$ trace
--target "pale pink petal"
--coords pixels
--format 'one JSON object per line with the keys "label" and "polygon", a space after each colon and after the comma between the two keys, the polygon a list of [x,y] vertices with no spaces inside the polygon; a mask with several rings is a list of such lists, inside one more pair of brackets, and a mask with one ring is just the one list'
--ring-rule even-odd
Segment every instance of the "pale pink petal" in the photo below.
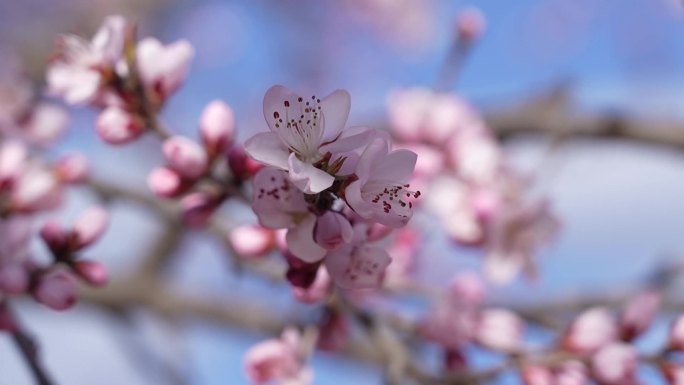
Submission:
{"label": "pale pink petal", "polygon": [[349,94],[346,90],[336,90],[326,97],[321,102],[321,108],[323,112],[325,130],[325,134],[323,138],[323,142],[326,142],[336,138],[345,126],[351,107],[351,98]]}
{"label": "pale pink petal", "polygon": [[109,274],[105,266],[98,262],[83,260],[81,261],[76,261],[73,267],[75,272],[87,283],[95,287],[103,287],[109,282]]}
{"label": "pale pink petal", "polygon": [[380,285],[385,268],[390,264],[391,260],[387,252],[382,249],[368,245],[360,245],[355,247],[342,247],[330,253],[325,260],[325,264],[331,276],[337,285],[345,289],[361,289],[376,288]]}
{"label": "pale pink petal", "polygon": [[314,228],[316,224],[316,217],[313,215],[309,215],[296,226],[288,230],[286,237],[288,248],[293,255],[306,262],[311,263],[316,262],[324,258],[327,252],[327,250],[316,243],[314,239]]}
{"label": "pale pink petal", "polygon": [[15,185],[12,191],[11,202],[13,208],[19,211],[28,212],[45,209],[52,208],[59,204],[61,200],[61,188],[54,174],[46,170],[39,167],[34,167],[25,171]]}
{"label": "pale pink petal", "polygon": [[616,340],[618,331],[617,322],[607,309],[599,307],[595,307],[587,310],[580,314],[566,332],[563,341],[563,346],[570,351],[581,353],[591,353]]}
{"label": "pale pink petal", "polygon": [[33,110],[28,120],[23,127],[26,133],[27,138],[32,142],[42,145],[47,145],[52,143],[62,135],[66,128],[69,122],[69,116],[65,109],[49,103],[39,103]]}
{"label": "pale pink petal", "polygon": [[253,180],[253,194],[252,207],[262,226],[273,229],[290,228],[296,226],[297,220],[310,215],[307,204],[302,193],[293,186],[289,181],[285,172],[274,168],[266,167],[257,172]]}
{"label": "pale pink petal", "polygon": [[162,99],[166,98],[178,88],[184,81],[194,54],[194,49],[187,40],[182,40],[166,45],[162,45],[157,39],[148,37],[140,41],[137,46],[137,62],[141,77],[148,88],[159,92]]}
{"label": "pale pink petal", "polygon": [[83,248],[88,246],[98,240],[107,229],[109,221],[109,214],[107,210],[101,207],[92,207],[85,212],[75,221],[73,228],[73,233],[76,237],[77,241],[76,243],[78,248]]}
{"label": "pale pink petal", "polygon": [[23,167],[27,157],[27,151],[25,146],[19,142],[9,140],[4,142],[0,146],[0,183],[7,182],[15,179],[22,173]]}
{"label": "pale pink petal", "polygon": [[155,195],[163,197],[176,197],[182,190],[182,183],[181,176],[175,171],[169,168],[161,167],[153,170],[148,177],[148,186]]}
{"label": "pale pink petal", "polygon": [[234,228],[228,235],[228,240],[234,249],[240,257],[251,258],[260,257],[265,255],[275,247],[275,235],[273,230],[256,225],[244,225]]}
{"label": "pale pink petal", "polygon": [[96,123],[97,134],[106,142],[110,144],[117,145],[124,144],[136,139],[143,133],[144,126],[141,120],[118,107],[112,106],[104,110],[98,117]]}
{"label": "pale pink petal", "polygon": [[65,155],[58,159],[55,165],[55,170],[60,179],[64,182],[71,183],[81,183],[87,180],[89,175],[89,161],[82,153],[75,153],[73,154]]}
{"label": "pale pink petal", "polygon": [[276,85],[268,89],[263,100],[263,111],[264,117],[271,131],[275,133],[279,132],[281,127],[276,127],[278,120],[273,118],[276,113],[285,120],[285,102],[292,103],[300,97],[295,94],[284,86]]}
{"label": "pale pink petal", "polygon": [[48,87],[48,93],[53,96],[58,96],[63,98],[67,103],[75,105],[81,105],[93,101],[96,97],[100,88],[101,74],[97,71],[59,63],[50,66],[47,71],[46,76]]}
{"label": "pale pink petal", "polygon": [[288,150],[283,144],[281,139],[277,134],[268,132],[270,133],[262,133],[254,135],[245,142],[245,150],[250,157],[259,162],[275,167],[286,170],[289,168],[288,160],[289,154]]}
{"label": "pale pink petal", "polygon": [[297,158],[296,153],[291,153],[288,160],[290,181],[302,191],[307,194],[316,194],[332,186],[334,181],[334,177],[326,172],[319,169],[308,163],[303,162]]}
{"label": "pale pink petal", "polygon": [[388,153],[373,169],[373,173],[377,175],[379,179],[383,179],[392,181],[405,182],[409,179],[412,174],[416,164],[417,158],[417,154],[408,150],[398,150]]}

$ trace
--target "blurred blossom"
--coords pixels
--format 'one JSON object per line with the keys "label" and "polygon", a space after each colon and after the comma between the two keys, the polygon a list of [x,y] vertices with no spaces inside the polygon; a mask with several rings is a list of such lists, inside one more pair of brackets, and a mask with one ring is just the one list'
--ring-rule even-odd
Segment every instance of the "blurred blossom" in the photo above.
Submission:
{"label": "blurred blossom", "polygon": [[274,382],[283,385],[308,385],[313,383],[313,374],[311,370],[303,365],[301,355],[301,337],[298,331],[291,329],[286,329],[280,339],[274,339],[262,342],[250,348],[245,355],[244,363],[247,376],[253,385],[260,385]]}
{"label": "blurred blossom", "polygon": [[606,308],[596,307],[584,311],[576,318],[566,332],[562,343],[564,348],[574,352],[583,353],[591,353],[603,347],[616,340],[618,336],[618,326],[616,321],[612,315]]}
{"label": "blurred blossom", "polygon": [[206,106],[201,115],[199,126],[203,143],[209,154],[213,155],[225,152],[232,143],[234,138],[235,124],[235,119],[233,110],[228,105],[221,101],[215,100]]}
{"label": "blurred blossom", "polygon": [[136,139],[143,133],[144,128],[144,124],[140,118],[127,112],[118,106],[110,106],[100,113],[96,122],[96,130],[101,139],[110,144],[117,145],[124,144]]}
{"label": "blurred blossom", "polygon": [[594,377],[600,385],[635,385],[639,383],[636,379],[636,373],[638,362],[637,353],[633,346],[627,344],[618,342],[605,346],[593,355],[591,362]]}
{"label": "blurred blossom", "polygon": [[194,49],[189,42],[182,40],[165,45],[156,39],[147,37],[143,39],[138,43],[136,56],[138,68],[143,82],[148,89],[149,96],[158,103],[160,103],[167,98],[179,88],[184,81],[190,66],[190,63],[194,55]]}
{"label": "blurred blossom", "polygon": [[228,240],[239,256],[249,258],[256,258],[264,256],[275,247],[275,235],[273,230],[257,225],[244,225],[234,228],[228,235]]}
{"label": "blurred blossom", "polygon": [[295,298],[302,303],[313,304],[319,303],[325,300],[332,292],[333,288],[332,281],[326,268],[320,268],[317,272],[316,277],[312,285],[307,288],[299,287],[293,287],[293,293]]}
{"label": "blurred blossom", "polygon": [[39,302],[55,310],[61,311],[68,309],[74,305],[76,301],[76,289],[75,280],[69,271],[59,268],[40,277],[36,286],[33,292],[35,299]]}
{"label": "blurred blossom", "polygon": [[457,16],[456,25],[458,37],[460,41],[466,42],[470,42],[480,37],[484,33],[486,21],[484,16],[480,10],[473,7],[460,10]]}
{"label": "blurred blossom", "polygon": [[490,349],[505,352],[514,352],[520,348],[522,341],[524,324],[523,320],[514,313],[505,309],[488,309],[481,312],[476,333],[476,339],[478,343]]}
{"label": "blurred blossom", "polygon": [[621,320],[621,336],[623,341],[630,341],[643,333],[650,326],[660,307],[661,299],[661,294],[655,290],[650,290],[640,293],[629,301],[623,312]]}

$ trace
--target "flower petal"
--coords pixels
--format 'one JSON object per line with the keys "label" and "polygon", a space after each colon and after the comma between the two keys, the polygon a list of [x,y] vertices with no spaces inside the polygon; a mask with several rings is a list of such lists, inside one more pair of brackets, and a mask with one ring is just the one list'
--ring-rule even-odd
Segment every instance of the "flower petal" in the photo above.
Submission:
{"label": "flower petal", "polygon": [[278,116],[285,117],[285,107],[284,105],[285,101],[297,100],[298,96],[284,86],[276,85],[267,90],[263,102],[263,109],[264,117],[269,127],[272,132],[277,132],[280,130],[275,127],[276,120],[274,118],[274,114],[278,112]]}
{"label": "flower petal", "polygon": [[325,132],[323,139],[324,142],[335,139],[343,129],[347,121],[351,105],[351,99],[349,93],[345,90],[336,90],[326,97],[321,102],[321,108],[323,112]]}
{"label": "flower petal", "polygon": [[245,142],[245,151],[254,159],[265,164],[285,170],[288,170],[288,152],[277,134],[268,132],[269,133],[260,133],[253,136]]}
{"label": "flower petal", "polygon": [[373,174],[380,176],[377,178],[396,182],[397,181],[406,182],[410,177],[414,170],[417,159],[417,154],[409,150],[401,149],[389,153],[386,157],[374,167]]}
{"label": "flower petal", "polygon": [[387,252],[379,248],[367,245],[362,245],[355,247],[343,247],[329,254],[325,261],[326,266],[331,276],[339,286],[345,289],[362,289],[375,288],[380,285],[384,271],[391,261]]}
{"label": "flower petal", "polygon": [[297,158],[295,153],[291,153],[288,160],[289,166],[289,174],[291,182],[306,194],[316,194],[332,186],[335,178],[326,172],[319,169],[308,163],[303,162]]}
{"label": "flower petal", "polygon": [[316,243],[314,239],[314,229],[316,222],[316,218],[314,215],[310,215],[295,227],[290,229],[287,233],[286,238],[289,251],[303,261],[311,263],[316,262],[324,258],[327,252],[327,250]]}
{"label": "flower petal", "polygon": [[258,218],[261,225],[270,229],[290,228],[296,226],[296,219],[308,215],[307,204],[302,193],[289,183],[287,175],[284,171],[269,167],[258,171],[253,180],[253,209]]}
{"label": "flower petal", "polygon": [[333,211],[326,211],[324,214],[318,217],[315,229],[315,239],[317,243],[328,250],[333,250],[337,248],[341,245],[351,241],[353,234],[353,230],[351,225],[344,215]]}

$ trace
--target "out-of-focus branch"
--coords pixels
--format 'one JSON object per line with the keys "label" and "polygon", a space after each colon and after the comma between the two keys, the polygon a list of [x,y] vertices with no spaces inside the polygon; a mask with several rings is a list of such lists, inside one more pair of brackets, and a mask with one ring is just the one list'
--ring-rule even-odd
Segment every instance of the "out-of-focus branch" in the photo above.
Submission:
{"label": "out-of-focus branch", "polygon": [[593,113],[589,111],[580,111],[572,105],[570,85],[563,84],[540,93],[538,96],[518,105],[485,111],[485,119],[502,141],[520,134],[546,135],[559,140],[578,138],[586,138],[590,139],[601,138],[626,140],[644,144],[656,145],[680,150],[684,150],[684,123],[673,120],[660,120],[652,118],[641,118],[621,113]]}
{"label": "out-of-focus branch", "polygon": [[55,383],[50,376],[41,363],[38,353],[38,347],[31,337],[29,335],[22,327],[18,319],[11,313],[9,309],[5,310],[11,315],[15,327],[11,333],[12,339],[29,367],[32,374],[35,380],[37,385],[54,385]]}

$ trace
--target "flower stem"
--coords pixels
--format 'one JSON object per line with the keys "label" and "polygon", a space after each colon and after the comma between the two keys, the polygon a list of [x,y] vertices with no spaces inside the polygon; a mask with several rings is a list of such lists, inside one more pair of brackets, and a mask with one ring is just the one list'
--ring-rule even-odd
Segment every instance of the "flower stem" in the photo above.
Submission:
{"label": "flower stem", "polygon": [[32,337],[24,330],[22,328],[16,317],[13,317],[15,327],[11,334],[14,342],[21,354],[23,358],[29,367],[35,381],[36,385],[53,385],[55,384],[39,360],[38,347]]}

